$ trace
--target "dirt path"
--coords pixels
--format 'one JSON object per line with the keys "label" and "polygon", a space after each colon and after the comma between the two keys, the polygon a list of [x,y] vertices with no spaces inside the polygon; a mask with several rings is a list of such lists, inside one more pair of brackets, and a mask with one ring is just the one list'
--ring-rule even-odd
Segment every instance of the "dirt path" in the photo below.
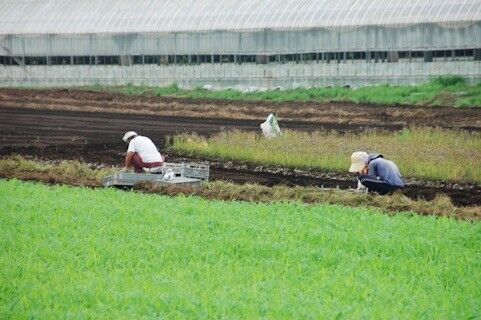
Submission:
{"label": "dirt path", "polygon": [[21,89],[5,89],[0,89],[0,106],[6,108],[23,108],[45,110],[65,110],[87,112],[105,112],[129,114],[156,115],[166,117],[177,117],[199,119],[203,118],[249,120],[263,120],[270,112],[276,112],[282,124],[286,125],[287,121],[309,123],[313,126],[346,130],[350,128],[371,127],[378,127],[393,129],[414,125],[464,129],[477,131],[481,130],[481,108],[420,107],[416,106],[386,106],[346,103],[291,102],[286,103],[214,100],[147,96],[128,96],[116,93],[87,91],[72,89],[33,90]]}

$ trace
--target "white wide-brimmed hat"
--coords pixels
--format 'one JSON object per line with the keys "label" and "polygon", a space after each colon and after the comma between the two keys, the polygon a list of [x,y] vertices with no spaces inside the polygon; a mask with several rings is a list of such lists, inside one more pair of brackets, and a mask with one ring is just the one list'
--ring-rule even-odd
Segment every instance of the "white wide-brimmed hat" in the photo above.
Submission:
{"label": "white wide-brimmed hat", "polygon": [[124,142],[128,142],[129,139],[135,136],[137,136],[137,133],[133,131],[129,131],[125,133],[122,139]]}
{"label": "white wide-brimmed hat", "polygon": [[360,151],[356,152],[354,152],[351,156],[351,165],[349,169],[349,172],[359,172],[367,165],[369,156],[366,152]]}

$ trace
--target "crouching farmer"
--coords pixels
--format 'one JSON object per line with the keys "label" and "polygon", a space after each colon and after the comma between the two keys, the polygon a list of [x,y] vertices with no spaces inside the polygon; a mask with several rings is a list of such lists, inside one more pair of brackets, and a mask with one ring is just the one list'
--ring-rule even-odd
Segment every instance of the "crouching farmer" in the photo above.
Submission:
{"label": "crouching farmer", "polygon": [[157,173],[157,170],[161,172],[163,163],[163,158],[154,144],[148,137],[138,135],[135,131],[130,131],[124,134],[123,141],[129,144],[125,159],[125,166],[123,170],[126,171],[130,166],[134,167],[135,172],[139,173],[143,172],[148,172]]}
{"label": "crouching farmer", "polygon": [[369,192],[376,192],[380,194],[387,194],[399,189],[403,188],[405,184],[402,178],[399,170],[397,166],[394,162],[384,159],[382,155],[378,154],[368,154],[365,152],[360,151],[358,152],[354,152],[351,157],[351,165],[349,171],[359,173],[359,184],[363,186],[369,190]]}

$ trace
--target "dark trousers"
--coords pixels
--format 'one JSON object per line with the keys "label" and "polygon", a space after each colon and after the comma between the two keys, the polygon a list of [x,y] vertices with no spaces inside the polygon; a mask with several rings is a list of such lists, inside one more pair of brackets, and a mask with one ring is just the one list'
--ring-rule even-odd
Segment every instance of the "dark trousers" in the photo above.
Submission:
{"label": "dark trousers", "polygon": [[386,181],[377,179],[375,176],[371,176],[366,174],[362,174],[358,178],[362,185],[363,185],[368,188],[369,192],[374,192],[378,193],[382,195],[390,193],[396,190],[401,188],[401,187],[393,185],[392,185]]}

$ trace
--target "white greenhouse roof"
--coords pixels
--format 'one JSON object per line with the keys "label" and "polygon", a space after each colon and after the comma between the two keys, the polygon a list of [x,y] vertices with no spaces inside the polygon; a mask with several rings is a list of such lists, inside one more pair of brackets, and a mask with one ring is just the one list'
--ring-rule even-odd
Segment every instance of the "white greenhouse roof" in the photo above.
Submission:
{"label": "white greenhouse roof", "polygon": [[368,25],[394,25],[403,24],[472,22],[481,20],[481,0],[320,0],[142,0],[0,0],[0,34],[77,34],[194,31],[227,30],[289,29],[320,27],[324,28],[339,27],[354,27]]}

